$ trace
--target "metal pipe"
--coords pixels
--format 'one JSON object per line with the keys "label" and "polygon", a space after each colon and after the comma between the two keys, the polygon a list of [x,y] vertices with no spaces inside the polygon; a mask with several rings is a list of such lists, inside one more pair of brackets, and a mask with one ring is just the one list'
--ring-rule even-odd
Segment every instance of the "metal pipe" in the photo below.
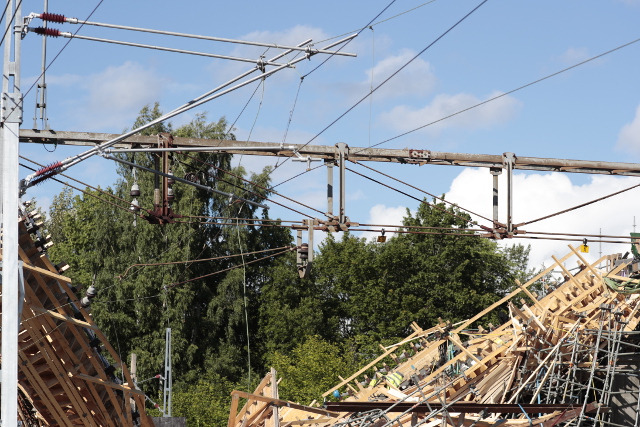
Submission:
{"label": "metal pipe", "polygon": [[493,197],[492,201],[493,207],[493,225],[494,229],[498,227],[499,218],[498,201],[499,203],[498,194],[499,196],[498,187],[498,177],[503,171],[499,168],[490,168],[490,172],[493,177]]}
{"label": "metal pipe", "polygon": [[[157,152],[200,152],[219,151],[238,150],[238,147],[175,147],[173,148],[142,148],[120,149],[107,149],[103,151],[106,153],[121,153],[144,152],[148,152],[152,153]],[[255,147],[242,147],[239,149],[246,150],[258,151],[267,150],[273,150],[272,147],[257,146]],[[287,146],[288,149],[294,150],[296,146]],[[283,150],[285,147],[282,147]]]}
{"label": "metal pipe", "polygon": [[513,169],[515,162],[515,154],[508,152],[503,155],[506,166],[507,176],[507,221],[506,219],[507,231],[509,233],[513,233]]}
{"label": "metal pipe", "polygon": [[345,213],[346,205],[346,192],[345,171],[346,151],[348,147],[346,144],[341,142],[336,144],[337,149],[338,153],[339,169],[339,176],[340,184],[339,193],[339,223],[342,224],[346,222],[346,217]]}
{"label": "metal pipe", "polygon": [[265,47],[280,49],[303,51],[310,51],[315,54],[319,53],[343,56],[356,57],[356,54],[337,51],[330,51],[322,49],[308,49],[295,46],[282,45],[271,43],[256,42],[216,37],[191,34],[168,31],[143,28],[112,24],[86,21],[82,21],[75,18],[65,18],[65,22],[76,24],[80,24],[127,30],[182,37],[191,38],[214,41]]}
{"label": "metal pipe", "polygon": [[[100,42],[115,44],[133,47],[137,47],[156,50],[200,56],[244,62],[257,64],[261,65],[282,66],[282,65],[289,66],[288,64],[281,64],[268,61],[257,60],[245,58],[193,51],[181,49],[151,45],[122,41],[92,37],[88,36],[76,35],[70,32],[59,32],[58,35],[65,38],[69,38]],[[35,32],[36,28],[29,27],[29,32]]]}
{"label": "metal pipe", "polygon": [[[0,131],[0,144],[2,148],[0,159],[2,166],[1,182],[2,214],[2,247],[3,251],[2,270],[2,332],[0,352],[2,356],[0,403],[0,419],[3,427],[16,427],[18,410],[17,406],[18,394],[18,344],[20,295],[19,294],[19,272],[18,245],[19,235],[17,217],[19,202],[18,170],[19,142],[19,131],[22,120],[22,95],[20,91],[21,36],[22,24],[21,8],[23,3],[19,1],[15,7],[14,22],[9,18],[14,10],[14,0],[8,0],[7,8],[6,29],[8,36],[5,43],[2,84],[2,119],[3,125]],[[11,57],[13,47],[13,61]]]}
{"label": "metal pipe", "polygon": [[333,168],[334,164],[333,161],[324,161],[327,168],[327,213],[333,217]]}
{"label": "metal pipe", "polygon": [[[62,166],[57,170],[61,172],[76,164],[113,145],[149,127],[196,107],[253,82],[266,77],[286,67],[287,66],[281,66],[265,72],[259,76],[250,79],[228,89],[210,96],[204,94],[199,97],[197,101],[193,100],[174,110],[138,128],[125,133],[109,141],[103,143],[80,154],[64,160]],[[30,185],[30,181],[36,177],[38,173],[34,173],[25,178],[23,188],[25,189]],[[325,47],[329,48],[354,38],[357,33],[346,38],[331,44]],[[308,55],[291,61],[290,64],[294,64],[308,58]],[[232,80],[236,82],[237,78]],[[213,93],[212,91],[207,93]]]}
{"label": "metal pipe", "polygon": [[104,154],[103,157],[107,159],[113,160],[136,168],[162,176],[169,178],[170,177],[174,179],[175,181],[187,184],[206,191],[226,196],[230,198],[242,201],[265,209],[269,209],[269,207],[265,205],[244,199],[235,195],[218,190],[214,189],[210,187],[195,183],[189,181],[175,176],[166,174],[159,171],[144,167],[131,162],[108,155]]}

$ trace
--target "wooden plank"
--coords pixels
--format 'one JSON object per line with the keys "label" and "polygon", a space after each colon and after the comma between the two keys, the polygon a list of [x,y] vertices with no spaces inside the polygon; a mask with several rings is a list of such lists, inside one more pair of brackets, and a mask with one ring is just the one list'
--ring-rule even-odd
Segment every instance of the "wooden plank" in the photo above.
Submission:
{"label": "wooden plank", "polygon": [[72,283],[71,279],[65,276],[61,275],[56,272],[49,271],[49,270],[38,267],[37,266],[28,264],[23,262],[23,267],[31,271],[34,271],[46,276],[50,277],[54,279],[63,281],[67,283]]}
{"label": "wooden plank", "polygon": [[301,405],[291,402],[279,399],[272,398],[248,393],[236,390],[231,392],[232,396],[236,395],[242,398],[251,399],[257,401],[265,402],[274,405],[302,410],[306,412],[314,413],[322,415],[329,417],[336,418],[340,416],[340,413],[324,410],[319,408]]}
{"label": "wooden plank", "polygon": [[91,382],[108,387],[124,391],[128,393],[144,396],[146,395],[142,391],[118,384],[110,381],[106,381],[99,378],[93,377],[89,375],[79,373],[73,375],[74,377],[81,378],[82,380]]}
{"label": "wooden plank", "polygon": [[[382,354],[375,359],[363,368],[361,369],[326,392],[322,394],[322,397],[326,397],[334,391],[355,379],[362,374],[396,350],[397,344]],[[414,331],[408,338],[402,341],[402,343],[409,342],[410,339],[423,332],[424,331]]]}
{"label": "wooden plank", "polygon": [[232,399],[230,411],[229,415],[228,426],[226,427],[234,427],[236,423],[237,408],[239,403],[239,396],[235,395],[232,395]]}
{"label": "wooden plank", "polygon": [[29,307],[32,311],[47,315],[59,320],[69,323],[74,324],[75,326],[93,329],[94,330],[100,330],[97,326],[91,324],[71,317],[63,315],[59,313],[36,306]]}
{"label": "wooden plank", "polygon": [[[505,302],[509,300],[521,292],[520,287],[509,294],[471,318],[454,330],[454,333],[458,333],[469,326],[475,321],[479,319],[490,312],[497,307],[501,305]],[[527,288],[538,280],[543,277],[554,269],[557,264],[557,260],[555,265],[554,264],[537,275],[526,283],[522,285],[523,288]],[[560,260],[563,262],[570,258],[574,254],[570,253],[566,255]]]}

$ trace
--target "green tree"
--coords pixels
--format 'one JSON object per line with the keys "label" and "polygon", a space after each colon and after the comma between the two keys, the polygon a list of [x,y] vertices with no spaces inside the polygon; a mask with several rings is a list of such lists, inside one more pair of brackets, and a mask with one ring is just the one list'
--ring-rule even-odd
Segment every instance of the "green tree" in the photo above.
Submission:
{"label": "green tree", "polygon": [[353,352],[348,346],[329,343],[316,336],[308,336],[305,341],[297,345],[290,354],[275,352],[271,358],[271,363],[278,373],[278,377],[282,378],[279,388],[280,398],[308,405],[314,400],[322,402],[322,394],[339,382],[339,376],[347,376],[356,370],[358,366],[355,362],[357,358]]}
{"label": "green tree", "polygon": [[[58,238],[50,253],[55,261],[66,260],[72,267],[70,274],[76,284],[95,285],[99,293],[93,305],[94,318],[126,361],[132,352],[138,353],[139,378],[154,376],[162,369],[164,354],[165,328],[172,328],[174,375],[175,380],[193,383],[207,371],[214,371],[232,381],[238,381],[248,369],[247,341],[258,350],[262,343],[252,341],[258,337],[258,294],[264,280],[264,270],[272,263],[273,257],[245,267],[220,274],[210,275],[258,257],[228,257],[233,255],[289,245],[292,237],[286,229],[263,231],[244,218],[268,218],[268,213],[246,203],[239,203],[184,184],[174,184],[175,198],[171,207],[180,216],[173,224],[155,225],[134,216],[128,211],[129,205],[94,190],[74,197],[67,191],[58,195],[53,202],[51,228]],[[269,170],[248,178],[261,186],[255,186],[223,172],[231,170],[238,178],[247,175],[242,168],[231,169],[231,155],[204,153],[189,155],[177,153],[171,156],[171,168],[176,175],[193,174],[202,184],[255,201],[263,201],[269,182]],[[224,119],[209,123],[204,112],[190,123],[175,130],[175,135],[217,139],[233,138]],[[139,199],[143,214],[153,210],[154,177],[147,173],[137,173],[137,181],[141,191]],[[129,201],[129,192],[135,177],[129,167],[118,166],[120,179],[114,186],[103,191]],[[143,108],[134,126],[153,120],[162,114],[157,105]],[[154,167],[155,159],[150,153],[124,154],[128,160],[147,167]],[[158,124],[143,133],[170,131],[172,126]],[[252,369],[262,371],[262,359],[255,357],[251,359]],[[234,222],[209,220],[203,221],[203,217],[232,217]],[[124,208],[106,204],[94,197],[108,199]],[[216,258],[203,263],[192,260]],[[147,383],[148,391],[153,391],[152,383]],[[146,266],[149,262],[163,265]]]}

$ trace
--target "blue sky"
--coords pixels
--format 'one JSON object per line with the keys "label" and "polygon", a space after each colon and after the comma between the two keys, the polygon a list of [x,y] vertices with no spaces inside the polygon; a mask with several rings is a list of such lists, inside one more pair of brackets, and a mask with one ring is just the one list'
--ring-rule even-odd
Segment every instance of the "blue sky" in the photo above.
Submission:
{"label": "blue sky", "polygon": [[[524,1],[490,0],[368,99],[312,142],[329,146],[342,141],[355,148],[374,144],[540,78],[640,37],[637,24],[640,13],[640,0],[571,1]],[[592,62],[425,129],[394,140],[380,147],[495,154],[509,151],[524,156],[634,162],[640,159],[640,90],[637,79],[640,62],[640,42]],[[166,112],[251,67],[247,64],[73,39],[47,72],[49,125],[56,130],[118,133],[131,125],[141,107],[158,100]],[[388,5],[389,1],[262,2],[136,1],[103,0],[90,21],[274,43],[296,44],[308,38],[318,41],[360,29]],[[343,50],[359,54],[357,58],[334,57],[303,80],[286,143],[306,143],[369,91],[372,75],[374,85],[382,81],[481,2],[437,0],[366,30]],[[638,179],[517,172],[515,222],[532,219],[638,183]],[[268,78],[237,122],[235,134],[245,141],[255,120],[251,141],[282,142],[301,77],[325,59],[318,56]],[[489,171],[437,166],[422,167],[380,163],[371,166],[467,207],[491,215]],[[602,204],[535,225],[535,231],[624,234],[632,230],[633,217],[639,206],[637,189]],[[406,208],[416,209],[416,201],[349,174],[347,213],[353,221],[398,224]],[[86,26],[78,34],[257,59],[265,49]],[[224,116],[233,122],[257,86],[253,84],[174,119],[174,127],[189,122],[198,112],[207,111],[211,120]],[[325,172],[322,168],[278,188],[288,196],[324,210]],[[115,166],[105,159],[93,159],[69,169],[69,174],[93,185],[107,186],[115,180]],[[30,33],[23,41],[22,87],[25,93],[40,73],[41,37]],[[85,20],[98,1],[50,0],[50,11]],[[60,147],[52,154],[41,146],[23,144],[21,154],[45,164],[79,151]],[[568,251],[564,242],[534,242],[532,264],[539,265],[553,254],[562,255]],[[45,207],[62,186],[47,182],[29,191],[27,197],[37,197]],[[288,162],[273,174],[275,184],[303,171],[304,164]],[[384,20],[426,2],[398,0],[377,21]],[[26,97],[23,128],[32,128],[35,88]],[[241,165],[255,171],[275,160],[244,156]],[[48,55],[51,59],[69,39],[49,39]],[[24,0],[23,13],[42,12],[42,2]],[[297,221],[298,215],[274,206],[270,215]],[[603,253],[627,251],[624,245],[604,245]],[[78,25],[54,24],[60,30],[76,32]]]}

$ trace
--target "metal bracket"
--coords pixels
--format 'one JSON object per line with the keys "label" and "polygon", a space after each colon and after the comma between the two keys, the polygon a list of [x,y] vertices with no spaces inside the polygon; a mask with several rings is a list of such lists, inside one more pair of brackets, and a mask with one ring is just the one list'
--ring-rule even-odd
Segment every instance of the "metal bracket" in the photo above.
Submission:
{"label": "metal bracket", "polygon": [[503,153],[503,163],[507,172],[507,218],[506,223],[507,233],[507,237],[512,237],[515,229],[513,225],[513,171],[517,158],[515,154],[510,152]]}
{"label": "metal bracket", "polygon": [[[298,249],[297,254],[297,266],[300,278],[308,278],[311,270],[314,257],[313,250],[313,245],[314,227],[319,224],[317,219],[309,220],[304,218],[302,227],[297,228],[297,245]],[[303,250],[302,234],[305,227],[308,232],[308,242],[306,246],[306,250]]]}
{"label": "metal bracket", "polygon": [[17,123],[22,124],[22,97],[23,99],[22,93],[18,92],[12,93],[3,93],[2,95],[1,118],[2,122],[9,123]]}

